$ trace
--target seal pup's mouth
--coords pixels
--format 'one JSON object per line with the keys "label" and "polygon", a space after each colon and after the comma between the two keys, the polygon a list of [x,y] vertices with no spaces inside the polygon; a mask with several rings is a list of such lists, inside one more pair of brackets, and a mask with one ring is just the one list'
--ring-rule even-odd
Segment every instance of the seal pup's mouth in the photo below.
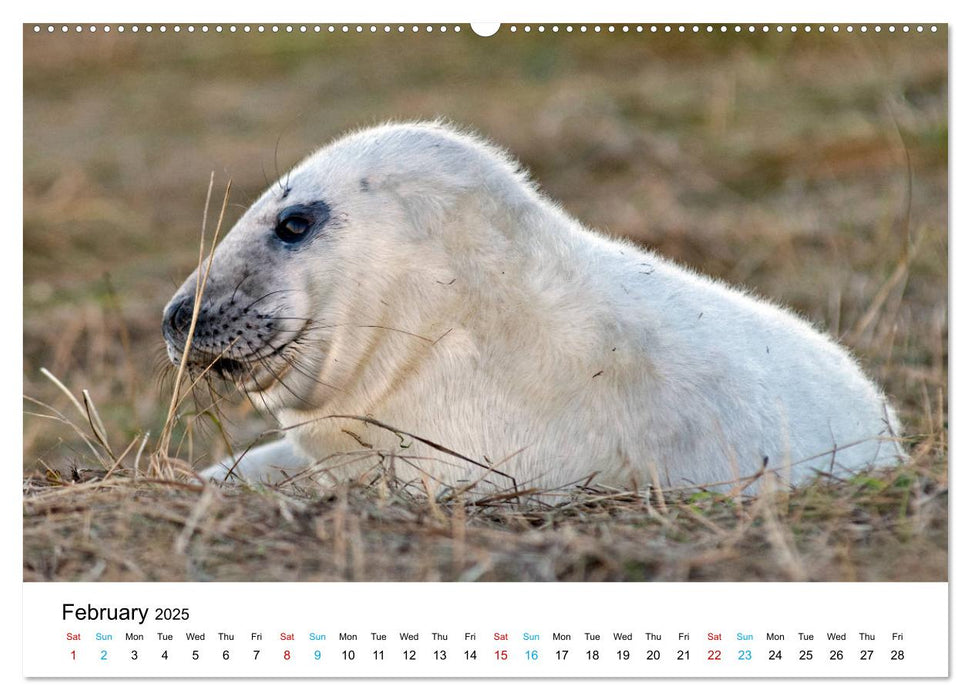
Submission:
{"label": "seal pup's mouth", "polygon": [[223,379],[231,379],[242,376],[247,370],[247,366],[243,363],[233,358],[219,357],[210,365],[210,370],[216,373]]}
{"label": "seal pup's mouth", "polygon": [[228,367],[233,370],[235,379],[239,380],[241,389],[248,393],[265,393],[277,385],[282,385],[293,394],[293,390],[282,381],[297,369],[295,357],[287,357],[286,352],[303,340],[311,323],[309,319],[303,326],[284,342],[265,354],[257,352],[247,356],[235,358],[227,358],[229,363]]}
{"label": "seal pup's mouth", "polygon": [[[211,348],[199,347],[194,338],[189,352],[188,367],[193,373],[201,374],[211,373],[223,380],[236,384],[237,388],[248,393],[263,393],[282,383],[285,377],[295,369],[296,359],[285,354],[305,337],[311,322],[307,321],[301,328],[291,333],[276,347],[271,340],[243,355],[232,343],[215,354]],[[185,347],[170,341],[167,350],[173,364],[178,364]]]}

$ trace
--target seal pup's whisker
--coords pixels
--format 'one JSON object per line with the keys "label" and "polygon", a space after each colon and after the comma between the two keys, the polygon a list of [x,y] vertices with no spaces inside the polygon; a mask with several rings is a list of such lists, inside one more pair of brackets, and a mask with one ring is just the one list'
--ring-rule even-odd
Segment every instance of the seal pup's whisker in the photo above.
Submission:
{"label": "seal pup's whisker", "polygon": [[[257,360],[258,364],[274,379],[276,384],[283,387],[294,399],[310,408],[315,407],[311,402],[300,393],[288,386],[283,380],[283,376],[277,373],[269,364],[266,360]],[[266,395],[267,388],[260,388],[261,394]]]}
{"label": "seal pup's whisker", "polygon": [[232,304],[235,302],[236,296],[240,288],[252,275],[251,271],[241,276],[239,281],[236,285],[229,299],[229,303]]}
{"label": "seal pup's whisker", "polygon": [[340,387],[322,380],[311,372],[313,368],[305,364],[301,363],[294,357],[285,357],[284,360],[292,369],[308,379],[310,381],[316,384],[331,390],[336,393],[341,391]]}
{"label": "seal pup's whisker", "polygon": [[260,297],[252,301],[249,306],[243,311],[246,311],[265,299],[275,294],[279,294],[299,291],[295,289],[284,289],[282,290],[277,290],[271,291],[266,293]]}

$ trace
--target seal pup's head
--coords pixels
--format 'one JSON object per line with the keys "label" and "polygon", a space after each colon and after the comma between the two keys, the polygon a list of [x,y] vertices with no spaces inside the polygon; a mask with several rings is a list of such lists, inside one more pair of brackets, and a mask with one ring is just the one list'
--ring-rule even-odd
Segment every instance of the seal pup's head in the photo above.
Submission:
{"label": "seal pup's head", "polygon": [[[336,387],[321,380],[341,327],[351,317],[360,326],[378,323],[382,308],[404,285],[399,274],[404,267],[434,267],[441,251],[443,233],[458,228],[449,224],[461,203],[473,197],[478,207],[498,214],[524,204],[536,194],[517,164],[495,147],[438,123],[390,124],[353,133],[319,150],[270,187],[242,216],[216,249],[188,355],[188,368],[195,374],[209,369],[235,382],[267,409],[318,407]],[[171,362],[180,363],[190,327],[199,270],[187,279],[164,309],[162,329]]]}

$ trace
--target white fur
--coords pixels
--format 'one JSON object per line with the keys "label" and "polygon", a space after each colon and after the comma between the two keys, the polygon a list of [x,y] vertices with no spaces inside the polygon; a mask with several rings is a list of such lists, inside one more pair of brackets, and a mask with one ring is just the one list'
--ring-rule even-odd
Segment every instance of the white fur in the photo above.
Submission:
{"label": "white fur", "polygon": [[[250,480],[275,480],[274,465],[320,464],[323,478],[353,478],[374,462],[333,457],[368,447],[397,454],[396,473],[407,480],[425,473],[446,484],[459,485],[487,476],[496,489],[511,485],[480,466],[490,463],[525,487],[551,489],[586,479],[618,487],[683,486],[735,481],[766,467],[795,484],[819,470],[839,473],[897,462],[903,454],[895,440],[899,428],[892,408],[846,351],[791,313],[626,243],[606,238],[583,227],[535,189],[514,162],[492,146],[438,124],[402,124],[356,132],[320,150],[264,194],[240,220],[218,250],[213,274],[230,286],[272,233],[279,210],[300,201],[325,200],[333,211],[327,234],[282,259],[259,259],[265,291],[284,285],[287,313],[313,317],[315,326],[300,347],[299,368],[252,401],[269,409],[288,430],[283,442],[247,455],[236,472]],[[407,436],[335,415],[365,416],[445,446],[481,464],[454,458]],[[225,475],[228,461],[204,472],[208,477]]]}

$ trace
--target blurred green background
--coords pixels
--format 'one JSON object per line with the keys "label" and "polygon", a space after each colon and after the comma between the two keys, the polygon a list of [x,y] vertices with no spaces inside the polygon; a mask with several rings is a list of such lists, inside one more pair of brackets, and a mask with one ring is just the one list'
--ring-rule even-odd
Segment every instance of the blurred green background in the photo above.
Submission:
{"label": "blurred green background", "polygon": [[[125,444],[141,429],[157,435],[167,403],[157,391],[161,309],[196,261],[203,204],[211,170],[216,172],[216,196],[232,177],[230,224],[276,175],[342,131],[388,120],[442,117],[493,139],[523,161],[547,194],[592,228],[640,242],[690,266],[789,305],[851,346],[870,374],[889,389],[911,433],[938,434],[947,442],[947,28],[935,34],[833,34],[703,35],[508,31],[482,39],[463,26],[461,32],[268,33],[45,33],[24,32],[24,393],[64,409],[66,401],[37,371],[45,365],[74,390],[89,388],[112,434]],[[76,458],[77,442],[65,427],[27,415],[24,427],[24,468],[62,467]],[[232,416],[243,432],[257,430],[259,422],[241,405]]]}

